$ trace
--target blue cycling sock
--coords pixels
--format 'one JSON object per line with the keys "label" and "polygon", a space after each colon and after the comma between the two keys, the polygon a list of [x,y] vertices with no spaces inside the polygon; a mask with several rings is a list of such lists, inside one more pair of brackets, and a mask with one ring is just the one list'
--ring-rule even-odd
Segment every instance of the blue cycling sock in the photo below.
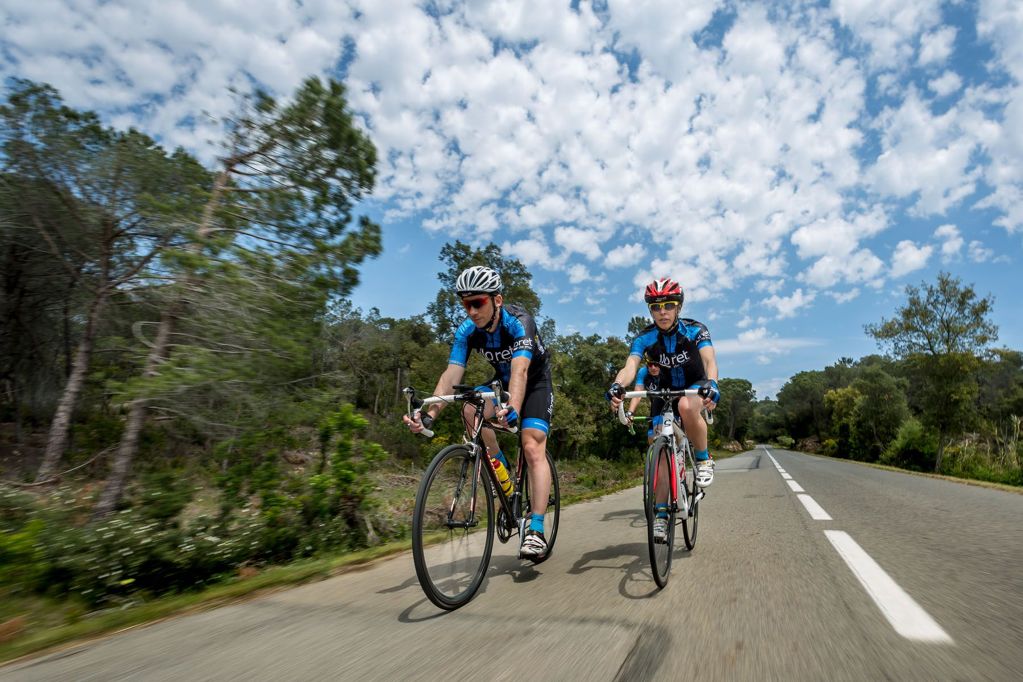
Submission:
{"label": "blue cycling sock", "polygon": [[698,461],[705,461],[710,459],[709,451],[706,449],[700,450],[695,453],[695,459]]}
{"label": "blue cycling sock", "polygon": [[506,458],[502,451],[500,450],[496,453],[495,458],[499,460],[510,473],[510,467]]}
{"label": "blue cycling sock", "polygon": [[539,514],[533,513],[531,517],[530,525],[529,529],[535,531],[540,532],[544,532],[544,514]]}
{"label": "blue cycling sock", "polygon": [[656,504],[656,518],[668,518],[668,514],[667,512],[668,508],[668,504]]}

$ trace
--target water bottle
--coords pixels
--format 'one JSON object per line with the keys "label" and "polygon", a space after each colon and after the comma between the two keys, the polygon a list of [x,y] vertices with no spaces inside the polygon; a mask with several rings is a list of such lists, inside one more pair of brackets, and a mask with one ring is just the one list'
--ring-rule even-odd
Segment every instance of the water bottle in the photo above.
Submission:
{"label": "water bottle", "polygon": [[508,469],[504,465],[496,456],[488,456],[490,464],[506,497],[510,497],[514,489],[514,484],[510,477]]}

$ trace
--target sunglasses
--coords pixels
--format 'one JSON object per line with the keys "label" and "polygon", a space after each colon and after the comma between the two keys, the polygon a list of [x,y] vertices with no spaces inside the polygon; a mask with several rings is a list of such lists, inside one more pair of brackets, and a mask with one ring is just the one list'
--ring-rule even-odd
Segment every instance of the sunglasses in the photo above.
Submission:
{"label": "sunglasses", "polygon": [[462,303],[466,310],[474,310],[482,308],[486,304],[490,297],[483,297],[468,299],[462,299]]}
{"label": "sunglasses", "polygon": [[669,311],[673,311],[680,305],[674,301],[666,301],[664,302],[656,302],[648,304],[649,309],[652,311],[662,310]]}

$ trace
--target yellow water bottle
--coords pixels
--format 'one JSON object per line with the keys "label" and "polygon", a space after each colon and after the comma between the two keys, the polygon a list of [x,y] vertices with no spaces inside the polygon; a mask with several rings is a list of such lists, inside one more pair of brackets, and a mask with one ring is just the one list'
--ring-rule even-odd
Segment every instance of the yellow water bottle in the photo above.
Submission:
{"label": "yellow water bottle", "polygon": [[502,461],[497,455],[490,457],[488,453],[488,457],[492,468],[505,495],[510,496],[514,489],[514,484],[510,477],[509,471]]}

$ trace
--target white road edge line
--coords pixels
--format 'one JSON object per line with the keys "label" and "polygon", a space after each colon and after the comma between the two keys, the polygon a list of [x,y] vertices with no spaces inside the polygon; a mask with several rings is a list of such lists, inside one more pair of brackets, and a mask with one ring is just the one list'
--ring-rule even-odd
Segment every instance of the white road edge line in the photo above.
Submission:
{"label": "white road edge line", "polygon": [[792,479],[791,475],[790,475],[787,473],[782,472],[781,474],[782,478],[786,480],[790,480]]}
{"label": "white road edge line", "polygon": [[908,639],[920,641],[952,644],[953,640],[911,596],[907,593],[844,531],[825,530],[824,533],[897,633]]}
{"label": "white road edge line", "polygon": [[812,519],[828,521],[833,520],[831,516],[808,494],[797,494],[798,498],[809,513]]}
{"label": "white road edge line", "polygon": [[798,493],[805,492],[803,488],[794,480],[788,480],[787,482],[792,491]]}

